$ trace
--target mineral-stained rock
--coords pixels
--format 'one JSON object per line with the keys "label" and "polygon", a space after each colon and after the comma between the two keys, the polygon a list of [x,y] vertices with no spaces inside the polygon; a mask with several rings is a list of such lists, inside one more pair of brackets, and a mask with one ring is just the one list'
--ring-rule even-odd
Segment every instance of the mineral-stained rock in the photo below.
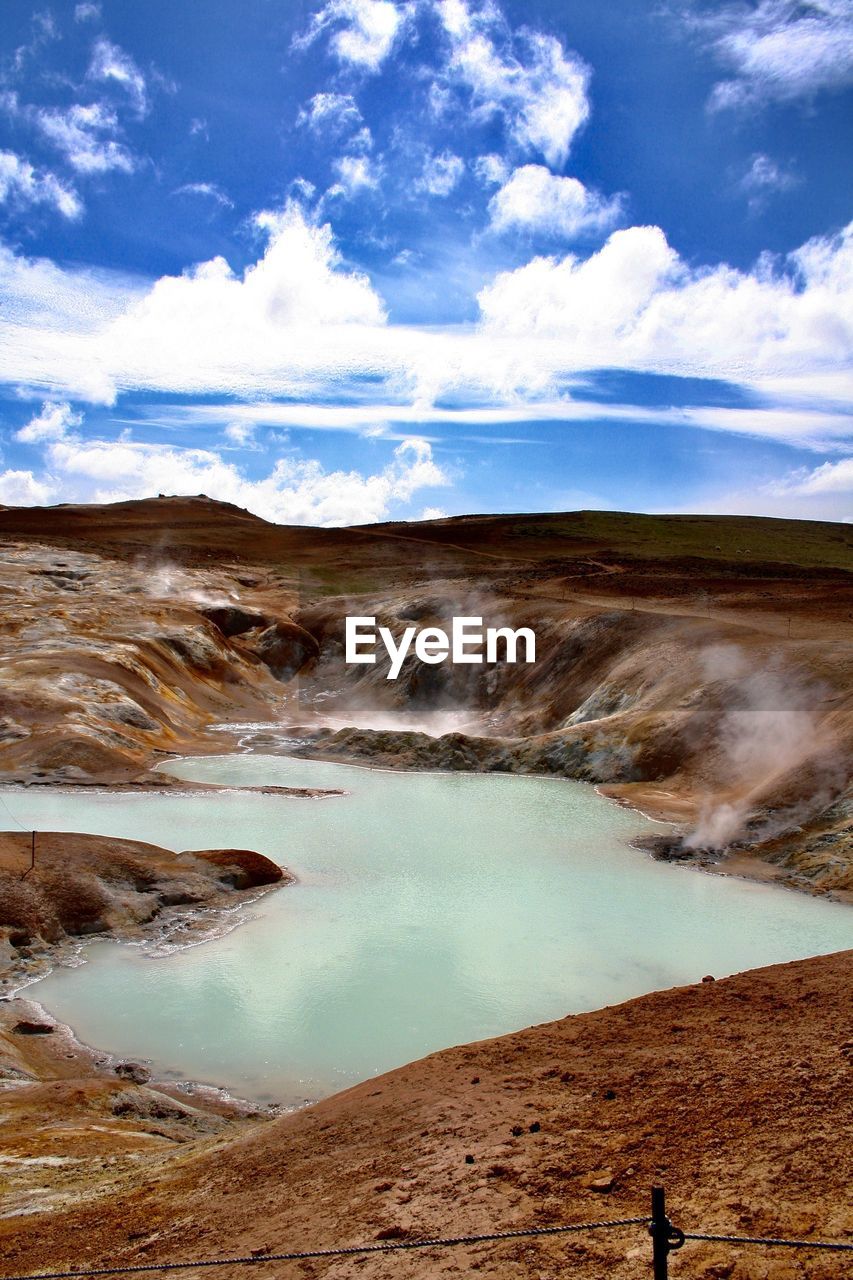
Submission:
{"label": "mineral-stained rock", "polygon": [[150,1069],[140,1063],[131,1061],[117,1063],[114,1069],[116,1075],[120,1077],[131,1081],[137,1084],[146,1084],[151,1078],[151,1073]]}
{"label": "mineral-stained rock", "polygon": [[309,662],[315,659],[319,652],[318,642],[312,634],[292,621],[286,620],[275,622],[261,633],[255,646],[256,651],[274,676],[281,680],[287,680],[299,671]]}
{"label": "mineral-stained rock", "polygon": [[284,878],[284,872],[280,866],[263,855],[251,850],[233,849],[187,851],[187,855],[211,864],[219,869],[218,879],[236,889],[246,889],[279,882]]}
{"label": "mineral-stained rock", "polygon": [[39,1022],[28,1020],[21,1020],[14,1025],[13,1032],[19,1035],[43,1035],[52,1034],[56,1029],[54,1024]]}
{"label": "mineral-stained rock", "polygon": [[224,636],[229,637],[240,635],[259,627],[269,627],[271,619],[263,614],[247,610],[238,606],[226,605],[208,607],[201,610],[201,614],[216,626]]}

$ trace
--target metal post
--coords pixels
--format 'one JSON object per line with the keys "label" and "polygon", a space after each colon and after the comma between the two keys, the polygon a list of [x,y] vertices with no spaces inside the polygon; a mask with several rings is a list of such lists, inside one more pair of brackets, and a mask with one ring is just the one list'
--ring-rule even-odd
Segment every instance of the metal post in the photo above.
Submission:
{"label": "metal post", "polygon": [[670,1252],[681,1248],[685,1240],[684,1234],[672,1224],[666,1213],[665,1192],[664,1187],[653,1187],[651,1193],[651,1218],[648,1229],[653,1241],[653,1270],[654,1280],[668,1280],[668,1257]]}
{"label": "metal post", "polygon": [[35,868],[36,846],[36,832],[34,829],[31,833],[31,863],[29,868],[25,871],[21,877],[22,881],[26,879],[30,872]]}

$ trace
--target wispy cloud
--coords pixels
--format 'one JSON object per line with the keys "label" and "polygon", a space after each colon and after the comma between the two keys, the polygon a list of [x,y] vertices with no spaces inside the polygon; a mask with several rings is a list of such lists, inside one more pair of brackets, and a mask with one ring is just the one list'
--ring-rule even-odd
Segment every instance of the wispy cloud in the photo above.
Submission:
{"label": "wispy cloud", "polygon": [[689,10],[684,15],[688,25],[710,41],[720,60],[733,69],[733,77],[716,83],[709,101],[711,110],[738,109],[775,100],[784,101],[810,97],[822,90],[838,89],[853,83],[853,5],[847,0],[759,0],[758,4],[728,3],[701,13]]}
{"label": "wispy cloud", "polygon": [[144,116],[149,109],[147,84],[144,76],[130,55],[105,37],[96,41],[93,47],[91,61],[86,75],[89,80],[106,83],[111,82],[120,86],[127,94],[132,105],[139,116]]}
{"label": "wispy cloud", "polygon": [[222,207],[233,208],[233,202],[221,189],[217,184],[209,182],[193,182],[184,184],[176,189],[173,194],[178,195],[189,195],[212,199]]}
{"label": "wispy cloud", "polygon": [[451,193],[461,180],[465,170],[465,163],[461,157],[449,151],[438,154],[427,155],[421,175],[415,184],[415,190],[432,196],[445,197]]}
{"label": "wispy cloud", "polygon": [[564,164],[575,135],[589,116],[588,86],[590,71],[581,58],[564,48],[557,38],[525,28],[513,33],[508,28],[499,10],[490,3],[478,9],[463,0],[437,0],[436,7],[448,39],[450,50],[444,74],[449,85],[467,93],[474,111],[483,119],[498,116],[503,119],[510,138],[524,150],[539,152],[552,167]]}
{"label": "wispy cloud", "polygon": [[74,105],[66,109],[39,109],[31,115],[42,134],[56,147],[75,170],[84,174],[102,173],[113,170],[129,173],[135,169],[136,161],[125,145],[118,140],[120,129],[116,113],[102,104],[96,103],[88,105]]}
{"label": "wispy cloud", "polygon": [[305,107],[301,109],[297,118],[297,123],[308,127],[317,132],[337,134],[359,128],[363,122],[361,113],[352,95],[334,92],[320,92],[313,95]]}
{"label": "wispy cloud", "polygon": [[37,171],[29,161],[11,151],[0,151],[0,203],[15,203],[25,209],[35,205],[45,205],[53,208],[67,219],[74,220],[80,217],[83,211],[83,204],[75,190],[49,171]]}

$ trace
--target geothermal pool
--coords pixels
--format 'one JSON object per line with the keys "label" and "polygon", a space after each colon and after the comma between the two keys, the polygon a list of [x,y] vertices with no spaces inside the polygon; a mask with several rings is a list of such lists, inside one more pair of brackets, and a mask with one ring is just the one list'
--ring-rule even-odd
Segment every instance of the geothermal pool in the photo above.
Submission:
{"label": "geothermal pool", "polygon": [[184,760],[168,768],[181,779],[227,783],[346,788],[347,796],[314,800],[230,791],[202,795],[26,792],[27,815],[37,826],[143,839],[178,849],[235,846],[255,848],[292,869],[299,883],[272,892],[237,913],[241,927],[200,945],[157,957],[136,946],[100,941],[85,946],[86,964],[56,971],[27,991],[89,1043],[125,1056],[150,1059],[159,1070],[226,1086],[242,1096],[291,1103],[315,1098],[442,1047],[494,1035],[679,983],[853,946],[853,915],[848,908],[774,887],[708,875],[654,861],[626,844],[635,835],[661,828],[575,782],[505,775],[397,773],[264,755],[240,755]]}

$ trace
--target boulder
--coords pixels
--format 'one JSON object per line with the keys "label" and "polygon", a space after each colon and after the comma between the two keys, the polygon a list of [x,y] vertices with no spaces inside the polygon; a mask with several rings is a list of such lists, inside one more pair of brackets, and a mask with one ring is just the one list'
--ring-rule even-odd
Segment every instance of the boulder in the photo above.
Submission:
{"label": "boulder", "polygon": [[56,1029],[55,1025],[47,1023],[30,1020],[21,1020],[14,1025],[13,1029],[13,1033],[20,1035],[41,1035],[52,1034]]}
{"label": "boulder", "polygon": [[227,605],[225,606],[213,606],[200,610],[201,614],[215,626],[224,636],[229,638],[257,628],[270,626],[270,619],[266,615],[244,609],[237,606]]}
{"label": "boulder", "polygon": [[251,850],[235,849],[221,849],[219,850],[185,851],[191,856],[212,865],[218,869],[217,879],[237,889],[246,889],[276,883],[284,879],[284,872],[280,866],[263,855]]}
{"label": "boulder", "polygon": [[275,677],[283,681],[289,679],[319,655],[319,645],[314,636],[299,625],[291,621],[277,621],[261,633],[254,647],[260,657]]}
{"label": "boulder", "polygon": [[145,1084],[149,1082],[151,1078],[151,1071],[147,1067],[140,1063],[133,1061],[119,1062],[114,1068],[115,1074],[123,1079],[127,1079],[137,1084]]}

